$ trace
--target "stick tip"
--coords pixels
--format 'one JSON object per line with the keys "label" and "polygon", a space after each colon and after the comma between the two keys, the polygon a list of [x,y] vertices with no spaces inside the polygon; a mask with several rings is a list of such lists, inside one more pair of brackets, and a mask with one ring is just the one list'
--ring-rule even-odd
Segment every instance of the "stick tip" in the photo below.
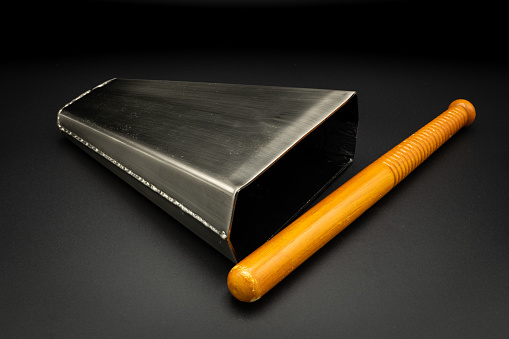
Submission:
{"label": "stick tip", "polygon": [[462,99],[458,99],[454,101],[449,105],[449,109],[454,107],[457,106],[464,108],[468,115],[468,119],[466,124],[465,126],[469,125],[475,120],[476,116],[476,112],[474,107],[469,101]]}
{"label": "stick tip", "polygon": [[247,268],[241,265],[235,265],[231,270],[228,276],[227,281],[228,287],[232,295],[239,300],[245,302],[253,302],[259,299],[263,294],[258,283],[256,279],[252,276]]}

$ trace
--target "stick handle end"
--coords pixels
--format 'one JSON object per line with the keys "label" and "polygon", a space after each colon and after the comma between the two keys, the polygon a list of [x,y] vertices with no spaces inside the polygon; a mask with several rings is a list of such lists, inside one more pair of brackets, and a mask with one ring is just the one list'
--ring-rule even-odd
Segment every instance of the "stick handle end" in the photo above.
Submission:
{"label": "stick handle end", "polygon": [[468,101],[464,99],[458,99],[454,101],[449,105],[449,109],[454,108],[452,107],[458,106],[462,107],[466,111],[468,115],[468,119],[465,125],[466,126],[470,125],[475,119],[476,117],[476,112],[474,106]]}

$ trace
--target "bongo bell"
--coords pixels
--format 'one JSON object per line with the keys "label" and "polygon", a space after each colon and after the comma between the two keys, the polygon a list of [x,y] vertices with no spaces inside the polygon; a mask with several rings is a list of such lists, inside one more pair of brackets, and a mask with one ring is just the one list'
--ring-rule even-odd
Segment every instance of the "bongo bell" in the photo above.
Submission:
{"label": "bongo bell", "polygon": [[354,156],[358,121],[357,93],[351,91],[250,85],[150,80],[111,79],[82,94],[64,106],[58,113],[57,127],[72,141],[232,261],[236,263],[251,253],[299,215],[313,199],[352,162]]}

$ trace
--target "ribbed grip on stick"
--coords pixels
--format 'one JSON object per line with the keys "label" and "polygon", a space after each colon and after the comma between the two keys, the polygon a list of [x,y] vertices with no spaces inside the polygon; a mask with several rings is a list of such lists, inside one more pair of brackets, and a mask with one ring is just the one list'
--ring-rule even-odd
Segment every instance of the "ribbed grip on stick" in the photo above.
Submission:
{"label": "ribbed grip on stick", "polygon": [[471,105],[466,104],[467,101],[459,99],[453,102],[446,111],[409,137],[378,159],[377,162],[381,162],[391,170],[394,176],[394,186],[401,182],[404,178],[425,160],[459,130],[463,127],[471,123],[475,118],[475,111]]}
{"label": "ribbed grip on stick", "polygon": [[234,267],[228,275],[228,286],[232,294],[241,301],[250,302],[257,300],[267,292],[380,199],[461,128],[470,124],[475,118],[475,110],[471,103],[461,99],[453,102],[446,111],[360,172],[321,201]]}

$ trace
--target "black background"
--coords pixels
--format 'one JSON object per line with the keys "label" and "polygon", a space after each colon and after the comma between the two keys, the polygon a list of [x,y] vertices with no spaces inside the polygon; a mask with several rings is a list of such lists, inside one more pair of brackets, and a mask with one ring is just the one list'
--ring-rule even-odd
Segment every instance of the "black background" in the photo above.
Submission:
{"label": "black background", "polygon": [[[362,337],[507,337],[509,330],[509,258],[507,148],[509,76],[502,6],[487,2],[468,4],[428,1],[249,1],[241,5],[232,1],[114,1],[20,4],[3,11],[2,37],[0,167],[0,336],[11,337]],[[472,101],[478,112],[477,120],[452,138],[395,189],[262,299],[253,304],[242,304],[230,296],[225,282],[231,263],[62,136],[56,126],[56,114],[63,105],[81,93],[112,77],[218,82],[354,90],[358,92],[360,116],[357,150],[354,163],[330,186],[331,191],[447,108],[450,102],[460,97]]]}

